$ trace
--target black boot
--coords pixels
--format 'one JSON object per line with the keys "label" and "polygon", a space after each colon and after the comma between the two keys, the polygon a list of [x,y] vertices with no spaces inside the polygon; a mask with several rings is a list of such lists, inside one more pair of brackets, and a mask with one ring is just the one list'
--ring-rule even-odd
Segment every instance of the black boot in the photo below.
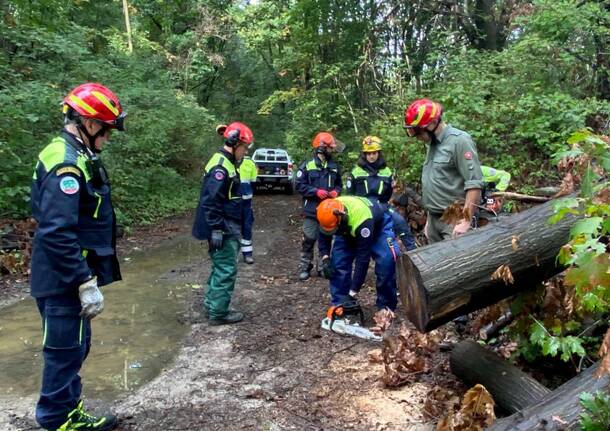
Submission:
{"label": "black boot", "polygon": [[226,315],[220,318],[209,319],[209,326],[215,326],[236,323],[242,321],[244,317],[243,313],[236,311],[229,311]]}

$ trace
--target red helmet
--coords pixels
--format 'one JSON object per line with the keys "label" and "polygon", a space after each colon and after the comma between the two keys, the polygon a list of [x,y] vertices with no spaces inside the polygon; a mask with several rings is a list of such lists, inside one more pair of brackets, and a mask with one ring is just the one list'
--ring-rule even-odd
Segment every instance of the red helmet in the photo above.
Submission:
{"label": "red helmet", "polygon": [[111,127],[120,131],[124,131],[124,121],[126,114],[122,110],[119,100],[113,92],[101,84],[95,83],[85,83],[72,90],[64,99],[64,113],[68,113],[70,107],[80,116],[86,118],[94,119],[104,123]]}
{"label": "red helmet", "polygon": [[440,118],[442,114],[442,106],[438,103],[432,101],[428,99],[420,99],[415,101],[406,109],[404,114],[405,120],[404,127],[407,128],[416,128],[414,127],[424,128],[434,121]]}
{"label": "red helmet", "polygon": [[226,139],[226,143],[231,146],[235,146],[240,142],[247,145],[251,145],[254,140],[253,134],[250,128],[244,124],[240,122],[234,122],[228,125],[219,125],[216,129],[217,133],[221,135]]}

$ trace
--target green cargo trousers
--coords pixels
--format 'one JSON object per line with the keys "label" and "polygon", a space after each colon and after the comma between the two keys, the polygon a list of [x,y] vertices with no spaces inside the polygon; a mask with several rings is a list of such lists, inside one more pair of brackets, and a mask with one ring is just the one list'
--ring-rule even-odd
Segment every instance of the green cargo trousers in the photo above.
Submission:
{"label": "green cargo trousers", "polygon": [[239,242],[237,238],[224,238],[222,249],[210,252],[212,263],[212,267],[210,275],[207,281],[204,305],[210,319],[218,319],[223,317],[228,313],[232,294],[235,286],[237,273],[237,259],[239,248]]}

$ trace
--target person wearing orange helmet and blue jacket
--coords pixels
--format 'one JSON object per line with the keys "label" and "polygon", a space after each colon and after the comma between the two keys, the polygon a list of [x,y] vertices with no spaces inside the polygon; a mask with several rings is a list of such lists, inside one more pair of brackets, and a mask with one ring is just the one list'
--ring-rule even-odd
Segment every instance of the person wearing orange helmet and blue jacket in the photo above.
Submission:
{"label": "person wearing orange helmet and blue jacket", "polygon": [[330,289],[332,305],[337,306],[354,301],[365,280],[370,259],[375,260],[375,270],[377,295],[376,306],[380,309],[388,308],[393,311],[397,304],[396,279],[395,262],[400,253],[392,227],[391,217],[379,203],[362,197],[342,196],[337,198],[324,200],[317,208],[317,219],[320,225],[320,249],[322,257],[322,271],[324,276],[330,280]]}
{"label": "person wearing orange helmet and blue jacket", "polygon": [[113,130],[123,131],[126,116],[116,95],[102,84],[86,83],[71,90],[63,101],[64,129],[39,154],[33,177],[31,192],[32,213],[38,224],[34,235],[31,263],[31,294],[36,300],[43,322],[43,354],[44,364],[40,395],[36,408],[36,419],[42,428],[49,430],[110,430],[118,424],[115,415],[93,416],[86,412],[80,399],[82,388],[79,372],[89,352],[91,344],[91,320],[104,310],[104,300],[100,287],[122,279],[116,252],[116,218],[111,199],[111,186],[99,153]]}
{"label": "person wearing orange helmet and blue jacket", "polygon": [[205,166],[199,202],[192,231],[194,238],[208,241],[212,267],[206,286],[204,305],[210,326],[236,323],[244,319],[243,313],[229,308],[237,274],[237,256],[239,252],[243,209],[239,175],[237,168],[254,140],[253,134],[249,127],[239,121],[217,127],[217,133],[224,137],[224,145],[213,155]]}
{"label": "person wearing orange helmet and blue jacket", "polygon": [[305,282],[310,276],[310,272],[313,266],[314,247],[319,235],[319,225],[316,218],[316,210],[319,204],[326,199],[338,197],[342,189],[342,183],[340,167],[333,159],[333,154],[342,151],[344,147],[330,132],[320,132],[315,135],[312,141],[314,155],[312,159],[300,165],[296,175],[295,188],[303,197],[303,238],[298,270],[300,280]]}

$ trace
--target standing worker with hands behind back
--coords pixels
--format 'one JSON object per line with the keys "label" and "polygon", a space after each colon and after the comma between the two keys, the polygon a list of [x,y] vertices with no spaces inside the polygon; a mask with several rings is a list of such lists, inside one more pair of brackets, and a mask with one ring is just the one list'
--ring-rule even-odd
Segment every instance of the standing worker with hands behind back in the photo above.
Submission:
{"label": "standing worker with hands behind back", "polygon": [[243,320],[243,314],[229,308],[237,274],[237,258],[242,225],[242,200],[239,176],[236,167],[243,158],[254,139],[252,132],[244,123],[234,122],[227,126],[221,125],[217,127],[217,132],[224,137],[224,145],[210,159],[205,167],[199,203],[197,210],[192,233],[195,238],[208,241],[212,267],[207,283],[204,304],[210,325],[219,325],[235,323]]}
{"label": "standing worker with hands behind back", "polygon": [[111,189],[107,173],[98,155],[113,130],[123,131],[125,114],[116,95],[100,84],[86,83],[75,88],[64,99],[64,129],[40,153],[35,169],[32,186],[32,213],[38,224],[34,237],[31,264],[31,294],[36,300],[43,322],[43,352],[44,364],[40,396],[36,409],[36,420],[43,429],[64,431],[79,430],[110,430],[117,426],[117,418],[113,415],[94,417],[86,412],[80,399],[82,387],[79,371],[89,352],[91,344],[91,320],[104,310],[104,299],[99,287],[122,279],[116,254],[116,219],[111,200]]}
{"label": "standing worker with hands behind back", "polygon": [[[442,121],[442,108],[440,104],[427,99],[421,99],[413,102],[405,111],[404,127],[408,137],[414,137],[428,146],[426,158],[422,172],[422,202],[427,212],[427,219],[425,231],[428,239],[432,243],[459,236],[470,230],[472,221],[468,214],[476,217],[477,209],[481,199],[481,190],[483,186],[481,167],[479,162],[475,145],[470,135]],[[440,220],[445,209],[455,201],[464,198],[464,218],[454,226],[446,224]]]}

